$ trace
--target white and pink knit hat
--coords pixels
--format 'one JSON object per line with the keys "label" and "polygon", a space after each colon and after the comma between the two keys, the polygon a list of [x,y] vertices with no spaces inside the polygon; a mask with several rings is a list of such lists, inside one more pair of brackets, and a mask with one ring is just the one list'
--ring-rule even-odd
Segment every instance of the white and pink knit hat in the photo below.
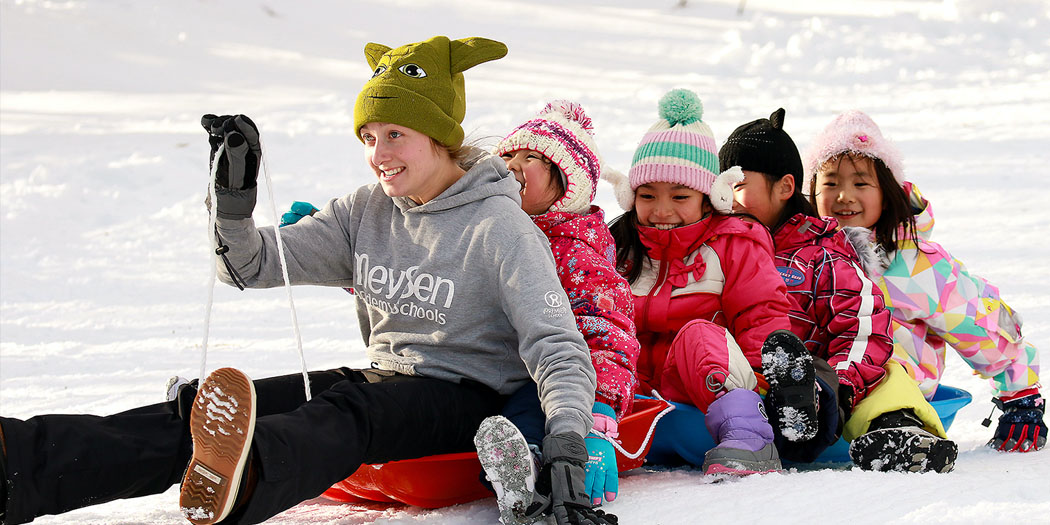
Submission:
{"label": "white and pink knit hat", "polygon": [[846,153],[880,159],[889,169],[898,183],[904,183],[902,158],[901,153],[889,139],[885,138],[876,123],[864,112],[857,110],[849,110],[835,117],[811,143],[804,156],[805,179],[803,188],[808,188],[812,179],[821,165],[829,159],[843,153]]}
{"label": "white and pink knit hat", "polygon": [[641,185],[654,182],[681,184],[709,196],[711,203],[715,209],[722,213],[731,213],[733,201],[732,186],[745,178],[740,168],[736,166],[720,173],[718,150],[712,130],[703,120],[703,107],[700,99],[694,92],[684,89],[674,89],[663,96],[658,104],[660,118],[643,136],[635,152],[628,176],[618,180],[608,177],[614,185],[617,199],[623,209],[629,210],[633,209],[634,191]]}
{"label": "white and pink knit hat", "polygon": [[548,211],[560,211],[574,213],[587,213],[596,193],[597,182],[602,174],[602,163],[593,136],[592,122],[579,104],[564,100],[557,100],[548,104],[532,119],[517,127],[496,146],[495,153],[498,157],[506,153],[525,149],[538,151],[557,165],[565,177],[566,193],[551,206]]}

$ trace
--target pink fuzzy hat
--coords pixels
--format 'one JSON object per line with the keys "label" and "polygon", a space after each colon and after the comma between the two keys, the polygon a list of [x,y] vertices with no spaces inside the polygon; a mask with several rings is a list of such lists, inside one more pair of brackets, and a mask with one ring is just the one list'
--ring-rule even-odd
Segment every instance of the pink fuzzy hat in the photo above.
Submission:
{"label": "pink fuzzy hat", "polygon": [[857,110],[849,110],[835,117],[813,141],[808,148],[804,157],[805,178],[803,187],[807,189],[818,168],[830,158],[843,153],[855,154],[880,159],[890,170],[899,184],[904,182],[902,161],[900,152],[890,140],[884,137],[876,123],[864,112]]}

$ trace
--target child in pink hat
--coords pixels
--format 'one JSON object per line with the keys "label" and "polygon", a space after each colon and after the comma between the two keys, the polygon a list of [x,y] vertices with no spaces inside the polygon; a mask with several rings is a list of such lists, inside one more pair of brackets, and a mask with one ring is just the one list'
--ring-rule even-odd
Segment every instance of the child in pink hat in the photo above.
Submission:
{"label": "child in pink hat", "polygon": [[994,285],[970,272],[941,245],[930,240],[934,223],[931,204],[905,176],[900,153],[868,115],[854,109],[836,116],[813,142],[805,157],[806,189],[819,214],[836,218],[841,226],[856,226],[869,229],[873,255],[864,260],[866,273],[880,286],[892,316],[893,356],[916,381],[927,398],[932,398],[943,375],[946,346],[950,344],[977,374],[989,379],[998,393],[993,403],[1004,412],[989,445],[998,450],[1028,452],[1045,446],[1047,429],[1043,420],[1045,403],[1039,392],[1038,351],[1021,333],[1021,317],[1005,303]]}

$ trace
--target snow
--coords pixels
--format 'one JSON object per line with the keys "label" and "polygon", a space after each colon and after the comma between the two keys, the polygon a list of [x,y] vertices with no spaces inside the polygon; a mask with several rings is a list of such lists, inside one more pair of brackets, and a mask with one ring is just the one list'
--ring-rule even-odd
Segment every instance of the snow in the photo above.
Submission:
{"label": "snow", "polygon": [[[507,42],[510,55],[467,71],[469,135],[492,142],[556,97],[579,101],[592,117],[600,150],[609,164],[625,172],[638,139],[657,118],[656,102],[669,88],[688,87],[701,94],[707,120],[720,142],[738,125],[785,107],[787,129],[802,148],[836,113],[854,107],[868,111],[904,153],[907,174],[933,202],[939,220],[934,235],[974,272],[998,285],[1047,361],[1050,344],[1050,190],[1050,123],[1050,4],[1033,0],[845,0],[840,2],[751,0],[738,15],[740,1],[614,0],[435,0],[255,2],[247,0],[171,2],[52,0],[0,0],[0,412],[13,418],[53,412],[106,414],[161,400],[170,375],[197,376],[210,265],[206,212],[207,142],[198,120],[203,113],[248,113],[260,126],[279,208],[299,199],[320,205],[371,180],[351,129],[353,98],[370,73],[361,50],[368,41],[397,45],[444,33],[452,37],[485,36]],[[1050,453],[1000,454],[983,447],[993,432],[979,423],[991,409],[989,386],[951,355],[945,383],[972,391],[976,401],[962,410],[948,433],[961,447],[956,469],[947,475],[882,473],[815,467],[710,485],[693,470],[638,470],[623,474],[619,499],[606,507],[625,523],[693,524],[706,516],[741,524],[849,520],[853,523],[973,523],[1016,520],[1050,524]],[[208,366],[238,366],[255,378],[300,370],[284,290],[240,291],[224,285],[215,291]],[[367,366],[351,301],[341,289],[298,288],[294,291],[308,367]],[[493,498],[446,509],[334,505],[315,499],[274,518],[273,523],[493,523],[498,515]],[[175,488],[160,495],[91,507],[35,523],[176,523],[182,521]],[[618,213],[611,187],[602,183],[597,202],[613,216]],[[256,219],[273,224],[263,204]]]}

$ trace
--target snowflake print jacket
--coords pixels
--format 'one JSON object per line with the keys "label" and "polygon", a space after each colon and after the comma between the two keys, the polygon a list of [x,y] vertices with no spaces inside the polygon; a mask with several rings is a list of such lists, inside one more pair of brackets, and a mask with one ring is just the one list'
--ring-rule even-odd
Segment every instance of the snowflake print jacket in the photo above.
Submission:
{"label": "snowflake print jacket", "polygon": [[600,208],[592,206],[588,214],[553,212],[531,217],[548,238],[555,261],[557,273],[568,298],[579,329],[587,343],[597,377],[596,400],[607,404],[615,410],[619,420],[630,411],[636,386],[636,367],[639,351],[634,321],[634,306],[629,286],[624,278],[617,273],[615,267],[615,245]]}
{"label": "snowflake print jacket", "polygon": [[[832,218],[817,218],[797,213],[776,231],[774,237],[777,269],[787,286],[793,305],[790,315],[793,332],[801,338],[812,353],[828,362],[838,375],[840,404],[848,411],[874,388],[885,375],[884,366],[892,353],[892,340],[889,334],[890,313],[885,307],[880,290],[863,272],[857,252],[844,231],[837,231],[837,221]],[[860,230],[865,236],[868,230]]]}
{"label": "snowflake print jacket", "polygon": [[929,400],[934,394],[944,369],[946,344],[951,346],[982,377],[989,378],[1001,397],[1009,397],[1021,391],[1039,387],[1038,351],[1022,335],[1021,317],[1001,299],[998,288],[979,276],[972,274],[942,246],[929,240],[934,223],[932,207],[913,184],[905,182],[904,187],[915,213],[917,237],[899,239],[896,250],[888,254],[877,251],[875,257],[865,261],[865,270],[881,288],[892,317],[893,355],[919,383],[920,388]]}
{"label": "snowflake print jacket", "polygon": [[690,321],[703,319],[725,327],[734,338],[758,376],[761,377],[761,348],[767,336],[777,329],[791,329],[787,314],[792,306],[785,294],[785,284],[774,268],[772,239],[764,226],[735,217],[714,214],[694,224],[666,230],[638,225],[640,237],[648,252],[641,274],[631,285],[635,298],[635,319],[643,350],[638,363],[639,379],[649,387],[657,389],[668,351],[679,330]]}

